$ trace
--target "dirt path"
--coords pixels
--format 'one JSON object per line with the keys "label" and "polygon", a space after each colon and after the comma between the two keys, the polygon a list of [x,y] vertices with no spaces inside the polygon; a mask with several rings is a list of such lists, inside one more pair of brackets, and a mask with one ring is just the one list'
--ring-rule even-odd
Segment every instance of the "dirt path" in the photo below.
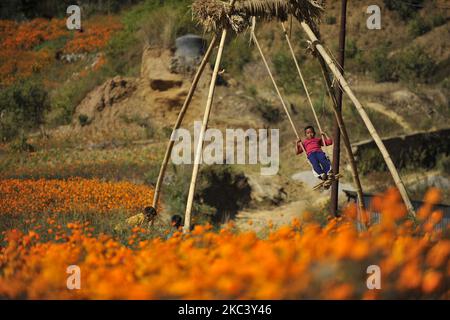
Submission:
{"label": "dirt path", "polygon": [[[274,227],[280,226],[288,224],[295,218],[301,218],[303,213],[310,208],[316,208],[320,207],[329,199],[330,191],[313,191],[312,189],[318,182],[309,169],[305,171],[300,171],[292,175],[291,179],[295,181],[302,182],[304,187],[300,197],[295,201],[290,202],[280,206],[266,209],[260,209],[244,210],[238,213],[235,219],[236,225],[239,230],[246,231],[251,230],[257,232],[267,229],[269,222],[273,223]],[[341,201],[345,201],[345,195],[342,189],[350,190],[354,190],[351,184],[341,182],[339,189],[339,194]]]}
{"label": "dirt path", "polygon": [[288,224],[295,218],[300,218],[305,210],[310,204],[307,200],[301,200],[293,202],[277,207],[264,210],[246,210],[239,212],[235,219],[237,228],[242,231],[254,231],[257,233],[268,228],[270,222],[273,223],[274,228]]}
{"label": "dirt path", "polygon": [[389,109],[383,105],[379,103],[373,102],[367,102],[365,105],[369,108],[385,115],[392,119],[406,131],[411,132],[412,130],[411,126],[410,126],[404,118],[395,112]]}

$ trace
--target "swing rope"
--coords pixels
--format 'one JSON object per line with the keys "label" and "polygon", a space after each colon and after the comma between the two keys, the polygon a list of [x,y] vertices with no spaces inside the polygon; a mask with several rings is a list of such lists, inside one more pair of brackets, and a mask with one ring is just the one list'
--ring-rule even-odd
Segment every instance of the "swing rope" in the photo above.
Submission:
{"label": "swing rope", "polygon": [[[296,136],[297,140],[301,139],[293,121],[290,114],[285,102],[283,98],[276,82],[273,76],[269,66],[262,50],[255,33],[254,31],[255,19],[253,18],[254,19],[253,24],[251,31],[251,37],[256,46],[257,47],[262,59],[271,80],[276,91],[280,101],[288,118],[292,128]],[[313,167],[309,160],[307,156],[306,150],[303,145],[303,143],[300,143],[302,150],[306,157],[307,161],[313,170]]]}
{"label": "swing rope", "polygon": [[[321,135],[322,142],[324,147],[326,147],[326,143],[324,135],[322,135],[323,131],[319,120],[308,89],[299,65],[298,61],[296,57],[287,31],[285,26],[283,22],[281,22],[282,29],[288,44],[289,48],[297,69],[299,75],[304,89],[307,96],[308,101],[314,116],[316,123]],[[325,154],[326,152],[326,148],[324,148],[325,150]]]}

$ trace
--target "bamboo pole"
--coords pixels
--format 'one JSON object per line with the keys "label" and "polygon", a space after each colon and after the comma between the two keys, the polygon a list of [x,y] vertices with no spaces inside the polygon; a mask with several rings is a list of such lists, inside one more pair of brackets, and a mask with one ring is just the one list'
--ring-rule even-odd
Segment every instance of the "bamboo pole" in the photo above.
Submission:
{"label": "bamboo pole", "polygon": [[[347,10],[347,0],[341,0],[341,15],[340,24],[339,47],[339,52],[338,63],[343,76],[346,69],[344,69],[345,61],[345,54]],[[340,168],[341,138],[340,129],[338,124],[335,120],[333,131],[333,139],[334,143],[333,150],[333,172],[339,173]],[[339,180],[334,180],[331,186],[330,207],[331,212],[335,215],[339,214],[338,213],[338,209],[339,195],[338,191],[339,187]],[[339,113],[342,113],[342,101],[343,91],[338,87],[336,94],[338,104],[337,105],[337,109]]]}
{"label": "bamboo pole", "polygon": [[217,36],[215,33],[210,44],[199,66],[195,75],[189,91],[182,107],[179,113],[178,117],[174,126],[172,130],[171,138],[167,146],[165,154],[159,173],[155,189],[152,206],[157,210],[157,207],[161,189],[167,167],[172,151],[175,141],[173,140],[174,136],[176,130],[180,128],[186,112],[191,102],[199,81],[204,70],[207,64],[215,46],[217,42]]}
{"label": "bamboo pole", "polygon": [[362,185],[360,181],[359,175],[355,159],[353,154],[349,137],[342,115],[338,108],[338,101],[332,89],[332,82],[327,72],[326,64],[322,57],[318,54],[318,59],[321,66],[323,76],[325,80],[327,91],[332,101],[332,106],[336,121],[340,130],[344,144],[345,149],[350,163],[351,172],[354,184],[356,189],[359,207],[362,214],[365,210],[365,207],[363,199],[363,192]]}
{"label": "bamboo pole", "polygon": [[382,140],[362,105],[356,97],[345,79],[315,35],[309,26],[305,22],[301,22],[301,26],[307,34],[316,49],[323,58],[339,82],[343,89],[347,94],[355,106],[368,130],[378,147],[385,161],[403,200],[410,215],[415,216],[414,209],[407,193],[406,189],[396,168]]}
{"label": "bamboo pole", "polygon": [[212,104],[214,95],[216,82],[223,53],[224,46],[227,34],[227,30],[225,28],[222,32],[221,39],[213,72],[208,95],[207,102],[202,123],[202,126],[199,134],[197,147],[195,152],[195,156],[193,169],[188,196],[186,207],[185,216],[184,232],[189,232],[191,223],[191,215],[194,195],[198,173],[201,156],[203,148],[203,142],[205,133],[209,119]]}

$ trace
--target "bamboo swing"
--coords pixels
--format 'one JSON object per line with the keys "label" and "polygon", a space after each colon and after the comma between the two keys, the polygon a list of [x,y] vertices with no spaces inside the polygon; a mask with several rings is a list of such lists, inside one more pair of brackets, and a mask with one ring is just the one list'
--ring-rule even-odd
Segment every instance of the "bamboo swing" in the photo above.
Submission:
{"label": "bamboo swing", "polygon": [[[332,91],[332,84],[328,74],[328,67],[344,90],[352,101],[381,152],[405,204],[410,214],[415,215],[413,208],[401,179],[382,141],[364,109],[335,64],[318,40],[311,27],[320,16],[324,9],[314,0],[277,0],[276,2],[267,0],[249,1],[241,1],[231,0],[229,4],[216,0],[196,0],[192,6],[194,17],[203,25],[206,32],[215,32],[208,49],[197,71],[188,94],[174,126],[170,142],[168,143],[159,174],[152,206],[156,208],[165,173],[174,143],[173,138],[175,132],[180,126],[191,101],[199,80],[216,44],[218,38],[217,34],[221,34],[219,47],[212,75],[201,128],[195,152],[195,158],[186,206],[184,232],[190,231],[192,206],[203,146],[203,139],[206,131],[213,102],[216,83],[228,30],[233,30],[238,33],[243,31],[251,26],[251,18],[254,22],[256,18],[270,20],[275,18],[281,21],[282,27],[311,108],[319,130],[323,132],[303,76],[293,50],[290,40],[283,22],[288,20],[289,16],[296,18],[310,39],[322,69],[328,93],[332,102],[333,111],[343,137],[344,143],[350,162],[352,173],[358,196],[359,208],[364,211],[364,205],[362,197],[362,189],[346,128],[341,114],[337,108],[336,98]],[[255,34],[253,24],[251,36],[262,58],[286,114],[297,139],[300,138],[297,130],[271,72]],[[306,151],[302,143],[300,144],[306,156]]]}
{"label": "bamboo swing", "polygon": [[[251,35],[252,39],[255,44],[262,59],[269,76],[276,91],[279,99],[283,107],[285,113],[287,117],[296,136],[297,140],[301,140],[300,136],[284,100],[282,96],[279,88],[275,80],[261,47],[254,31],[254,25],[252,28]],[[310,97],[309,92],[307,88],[296,59],[294,59],[296,63],[300,76],[312,110],[315,118],[316,123],[321,133],[323,132],[313,104]],[[309,160],[305,149],[303,143],[300,143],[303,153],[315,176],[318,177],[319,175],[315,171],[310,161]],[[324,147],[326,147],[325,139],[322,135],[322,142]]]}
{"label": "bamboo swing", "polygon": [[[322,69],[322,73],[325,80],[326,88],[332,102],[332,108],[344,141],[344,144],[349,161],[353,180],[356,187],[357,193],[359,208],[362,213],[365,209],[363,198],[363,192],[361,183],[359,177],[357,166],[352,152],[351,145],[347,132],[346,127],[342,118],[342,114],[338,111],[336,98],[331,90],[331,85],[326,80],[326,69]],[[322,133],[322,130],[313,104],[303,76],[297,59],[291,43],[290,38],[285,27],[284,22],[281,22],[282,29],[284,34],[301,80],[308,99],[309,103],[314,115],[318,128]],[[323,145],[326,146],[324,139],[323,140]],[[338,172],[333,172],[333,174],[338,174]],[[292,24],[292,18],[291,21]],[[292,25],[291,28],[292,31]],[[326,153],[326,147],[325,150]]]}

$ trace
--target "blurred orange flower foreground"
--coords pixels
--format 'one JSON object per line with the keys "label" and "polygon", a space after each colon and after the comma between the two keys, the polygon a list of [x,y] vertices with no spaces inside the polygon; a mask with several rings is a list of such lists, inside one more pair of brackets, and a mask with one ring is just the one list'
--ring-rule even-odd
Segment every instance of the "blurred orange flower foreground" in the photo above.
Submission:
{"label": "blurred orange flower foreground", "polygon": [[[5,246],[0,251],[0,298],[61,299],[291,299],[315,298],[348,299],[449,298],[450,243],[446,235],[448,230],[438,232],[428,226],[439,222],[439,214],[432,211],[432,202],[437,201],[436,190],[426,197],[427,205],[421,209],[415,222],[405,219],[404,209],[396,192],[390,190],[382,200],[374,202],[382,216],[382,223],[368,227],[366,231],[357,232],[351,217],[355,208],[351,207],[343,213],[343,218],[332,220],[324,227],[311,222],[295,220],[292,224],[270,232],[263,240],[252,233],[236,233],[231,224],[215,233],[210,226],[199,226],[189,234],[176,234],[167,240],[158,238],[138,241],[133,247],[125,246],[105,234],[95,238],[88,235],[85,225],[71,225],[69,236],[60,242],[40,242],[38,234],[32,231],[25,235],[14,229],[7,232]],[[69,265],[78,265],[81,271],[81,290],[67,290],[67,270]],[[369,290],[367,286],[367,268],[372,265],[379,266],[381,273],[381,289]]]}

